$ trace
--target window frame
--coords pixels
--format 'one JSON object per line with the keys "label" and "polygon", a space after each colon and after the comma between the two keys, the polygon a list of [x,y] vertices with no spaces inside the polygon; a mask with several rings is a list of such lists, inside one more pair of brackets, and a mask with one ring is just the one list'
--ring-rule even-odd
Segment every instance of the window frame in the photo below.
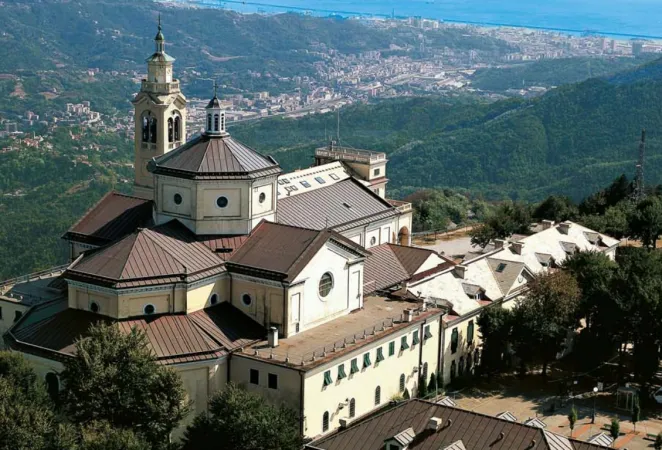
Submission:
{"label": "window frame", "polygon": [[349,418],[354,418],[356,414],[356,405],[355,398],[352,398],[349,403]]}
{"label": "window frame", "polygon": [[414,346],[420,343],[419,332],[419,330],[414,330],[412,336],[412,346]]}
{"label": "window frame", "polygon": [[[335,284],[335,280],[333,275],[330,271],[326,271],[320,278],[318,285],[318,296],[322,299],[327,299],[333,290]],[[322,289],[327,287],[328,284],[328,291],[324,294],[322,293]],[[328,275],[329,282],[324,281]]]}
{"label": "window frame", "polygon": [[473,343],[474,336],[475,332],[475,328],[474,321],[470,320],[467,326],[467,344],[470,345]]}
{"label": "window frame", "polygon": [[375,406],[379,406],[381,403],[381,386],[378,385],[375,389],[374,404]]}
{"label": "window frame", "polygon": [[389,343],[389,350],[388,355],[389,357],[395,355],[395,341],[393,341]]}
{"label": "window frame", "polygon": [[407,337],[406,335],[401,337],[401,352],[410,348],[407,341]]}
{"label": "window frame", "polygon": [[[229,205],[229,201],[228,197],[224,195],[221,195],[216,199],[215,204],[218,209],[225,209]],[[222,198],[225,201],[223,206],[221,206],[221,203],[223,203]]]}
{"label": "window frame", "polygon": [[375,363],[378,363],[384,360],[385,359],[383,353],[383,349],[381,346],[377,348],[376,354]]}
{"label": "window frame", "polygon": [[322,424],[323,433],[324,432],[328,431],[329,427],[329,412],[327,411],[326,411],[323,413]]}
{"label": "window frame", "polygon": [[[253,301],[252,295],[246,292],[241,295],[241,302],[244,307],[249,307],[252,305]],[[247,296],[249,300],[247,303],[245,300],[245,299]]]}
{"label": "window frame", "polygon": [[344,363],[338,366],[338,374],[337,379],[340,380],[341,380],[347,377],[344,366]]}
{"label": "window frame", "polygon": [[[268,388],[271,389],[278,390],[279,383],[278,379],[278,375],[273,373],[268,373],[268,377],[267,379],[268,383]],[[272,384],[276,384],[273,387]],[[274,381],[274,383],[271,382]]]}
{"label": "window frame", "polygon": [[433,334],[432,336],[430,325],[426,325],[424,329],[424,341],[428,339],[433,337]]}
{"label": "window frame", "polygon": [[402,393],[406,390],[406,379],[405,374],[401,374],[400,378],[399,379],[399,392]]}
{"label": "window frame", "polygon": [[[259,385],[260,379],[260,373],[259,369],[249,368],[249,384],[256,385],[260,386]],[[254,374],[255,376],[255,382],[254,379]]]}
{"label": "window frame", "polygon": [[363,369],[365,369],[371,366],[372,364],[370,357],[370,352],[366,352],[363,356]]}
{"label": "window frame", "polygon": [[456,327],[451,331],[451,335],[450,344],[451,354],[456,354],[459,346],[459,332],[457,327]]}

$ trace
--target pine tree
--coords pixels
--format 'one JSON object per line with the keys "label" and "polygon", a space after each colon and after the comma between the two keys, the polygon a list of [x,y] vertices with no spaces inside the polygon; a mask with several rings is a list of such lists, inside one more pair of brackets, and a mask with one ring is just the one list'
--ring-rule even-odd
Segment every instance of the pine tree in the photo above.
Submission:
{"label": "pine tree", "polygon": [[617,418],[613,418],[611,422],[610,429],[610,434],[614,441],[614,443],[619,436],[620,434],[620,424]]}
{"label": "pine tree", "polygon": [[403,393],[403,399],[408,400],[411,398],[411,397],[407,388],[406,388]]}
{"label": "pine tree", "polygon": [[428,391],[426,381],[422,373],[419,375],[418,384],[418,398],[426,398],[428,394]]}
{"label": "pine tree", "polygon": [[654,444],[654,449],[657,450],[662,450],[662,432],[660,432],[656,437]]}
{"label": "pine tree", "polygon": [[570,413],[568,414],[568,418],[571,430],[570,437],[572,437],[572,432],[573,434],[575,424],[578,418],[578,414],[576,408],[573,406],[571,409]]}

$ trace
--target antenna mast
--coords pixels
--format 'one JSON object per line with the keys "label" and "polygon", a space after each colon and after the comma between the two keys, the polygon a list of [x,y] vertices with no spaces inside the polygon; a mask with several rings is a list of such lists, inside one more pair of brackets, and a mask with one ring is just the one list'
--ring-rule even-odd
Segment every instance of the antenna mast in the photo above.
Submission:
{"label": "antenna mast", "polygon": [[641,134],[641,139],[639,148],[639,152],[638,161],[636,167],[635,185],[633,198],[637,202],[641,201],[645,197],[644,176],[644,168],[645,146],[645,141],[646,133],[644,128]]}
{"label": "antenna mast", "polygon": [[337,113],[337,142],[339,146],[340,144],[340,119],[339,114],[340,110],[338,108]]}

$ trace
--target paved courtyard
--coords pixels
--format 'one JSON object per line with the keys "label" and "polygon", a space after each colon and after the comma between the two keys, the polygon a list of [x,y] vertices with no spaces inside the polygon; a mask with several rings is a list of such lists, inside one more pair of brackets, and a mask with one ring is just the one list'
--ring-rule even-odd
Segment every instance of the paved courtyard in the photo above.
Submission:
{"label": "paved courtyard", "polygon": [[[546,429],[565,436],[570,436],[570,429],[567,417],[572,406],[572,401],[561,406],[557,397],[549,394],[554,391],[536,376],[521,380],[514,378],[487,383],[481,388],[469,388],[448,394],[455,399],[458,407],[494,416],[506,411],[512,412],[520,423],[530,418],[537,417],[547,425]],[[618,417],[620,421],[620,435],[613,448],[636,450],[653,448],[654,436],[662,431],[662,420],[642,411],[642,420],[637,423],[635,434],[630,413],[613,408],[615,400],[612,394],[601,394],[596,399],[596,419],[594,424],[591,423],[593,407],[593,398],[576,400],[574,404],[578,412],[578,419],[571,437],[580,440],[587,440],[601,432],[609,433],[609,428],[612,418]],[[549,409],[553,402],[556,406],[553,411]]]}

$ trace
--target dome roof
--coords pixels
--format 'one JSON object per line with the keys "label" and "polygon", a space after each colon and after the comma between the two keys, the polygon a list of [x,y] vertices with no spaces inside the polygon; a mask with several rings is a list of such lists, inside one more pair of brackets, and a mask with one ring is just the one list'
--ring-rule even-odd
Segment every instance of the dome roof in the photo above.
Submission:
{"label": "dome roof", "polygon": [[220,102],[216,95],[214,95],[214,96],[207,105],[206,108],[207,109],[213,108],[220,109],[221,107]]}
{"label": "dome roof", "polygon": [[237,141],[227,134],[215,136],[204,134],[193,139],[176,149],[152,160],[148,166],[148,170],[153,173],[192,179],[252,179],[281,173],[280,165],[273,158],[264,156],[245,145]]}

